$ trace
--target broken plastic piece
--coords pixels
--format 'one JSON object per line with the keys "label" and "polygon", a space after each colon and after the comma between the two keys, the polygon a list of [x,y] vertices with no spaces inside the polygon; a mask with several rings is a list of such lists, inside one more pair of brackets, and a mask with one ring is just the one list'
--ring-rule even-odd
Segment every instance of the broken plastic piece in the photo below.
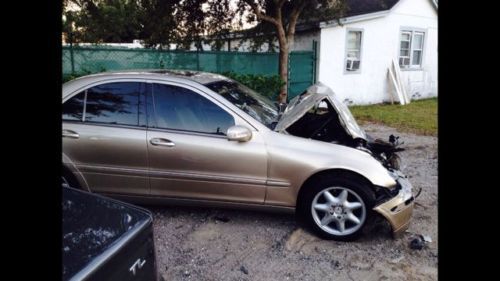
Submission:
{"label": "broken plastic piece", "polygon": [[428,235],[422,235],[424,241],[428,243],[431,243],[432,242],[432,238]]}

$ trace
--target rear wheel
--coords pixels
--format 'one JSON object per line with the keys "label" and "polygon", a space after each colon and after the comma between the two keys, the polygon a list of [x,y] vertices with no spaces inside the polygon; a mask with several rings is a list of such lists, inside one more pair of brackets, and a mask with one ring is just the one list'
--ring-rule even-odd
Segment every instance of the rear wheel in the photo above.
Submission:
{"label": "rear wheel", "polygon": [[319,236],[326,239],[332,239],[342,241],[350,241],[358,238],[367,222],[370,219],[375,201],[375,195],[369,187],[352,179],[342,178],[323,178],[305,187],[303,195],[299,200],[297,211],[300,219],[304,223]]}

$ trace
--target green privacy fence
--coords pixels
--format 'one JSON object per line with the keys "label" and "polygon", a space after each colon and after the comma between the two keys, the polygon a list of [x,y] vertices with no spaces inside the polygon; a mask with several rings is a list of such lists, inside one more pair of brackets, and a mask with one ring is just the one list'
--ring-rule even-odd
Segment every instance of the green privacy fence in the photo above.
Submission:
{"label": "green privacy fence", "polygon": [[[62,47],[63,75],[101,72],[106,71],[132,69],[175,69],[196,70],[219,73],[230,72],[241,74],[278,75],[278,53],[257,53],[243,52],[205,51],[201,52],[193,51],[164,51],[145,49],[108,48],[98,47]],[[315,76],[316,60],[315,51],[297,51],[290,54],[288,91],[290,99],[300,93],[315,82]]]}

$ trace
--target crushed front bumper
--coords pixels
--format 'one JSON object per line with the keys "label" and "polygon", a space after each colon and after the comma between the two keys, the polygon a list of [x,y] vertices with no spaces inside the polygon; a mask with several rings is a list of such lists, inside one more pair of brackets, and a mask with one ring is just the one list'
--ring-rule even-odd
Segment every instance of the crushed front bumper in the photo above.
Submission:
{"label": "crushed front bumper", "polygon": [[414,206],[414,197],[412,191],[413,187],[406,177],[400,173],[397,173],[396,181],[401,187],[397,195],[385,202],[376,206],[373,210],[379,213],[387,219],[392,227],[394,237],[399,237],[409,226]]}

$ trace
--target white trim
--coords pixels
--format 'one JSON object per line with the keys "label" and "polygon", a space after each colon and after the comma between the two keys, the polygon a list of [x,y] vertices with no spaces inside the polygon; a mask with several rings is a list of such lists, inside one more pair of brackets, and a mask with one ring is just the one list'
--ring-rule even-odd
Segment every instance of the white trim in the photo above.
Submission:
{"label": "white trim", "polygon": [[[362,21],[368,20],[376,18],[383,17],[389,14],[389,10],[384,10],[386,11],[382,11],[371,13],[359,15],[354,16],[340,19],[341,24],[347,24]],[[320,22],[319,27],[321,28],[338,26],[339,25],[337,21],[335,20],[333,21]]]}

